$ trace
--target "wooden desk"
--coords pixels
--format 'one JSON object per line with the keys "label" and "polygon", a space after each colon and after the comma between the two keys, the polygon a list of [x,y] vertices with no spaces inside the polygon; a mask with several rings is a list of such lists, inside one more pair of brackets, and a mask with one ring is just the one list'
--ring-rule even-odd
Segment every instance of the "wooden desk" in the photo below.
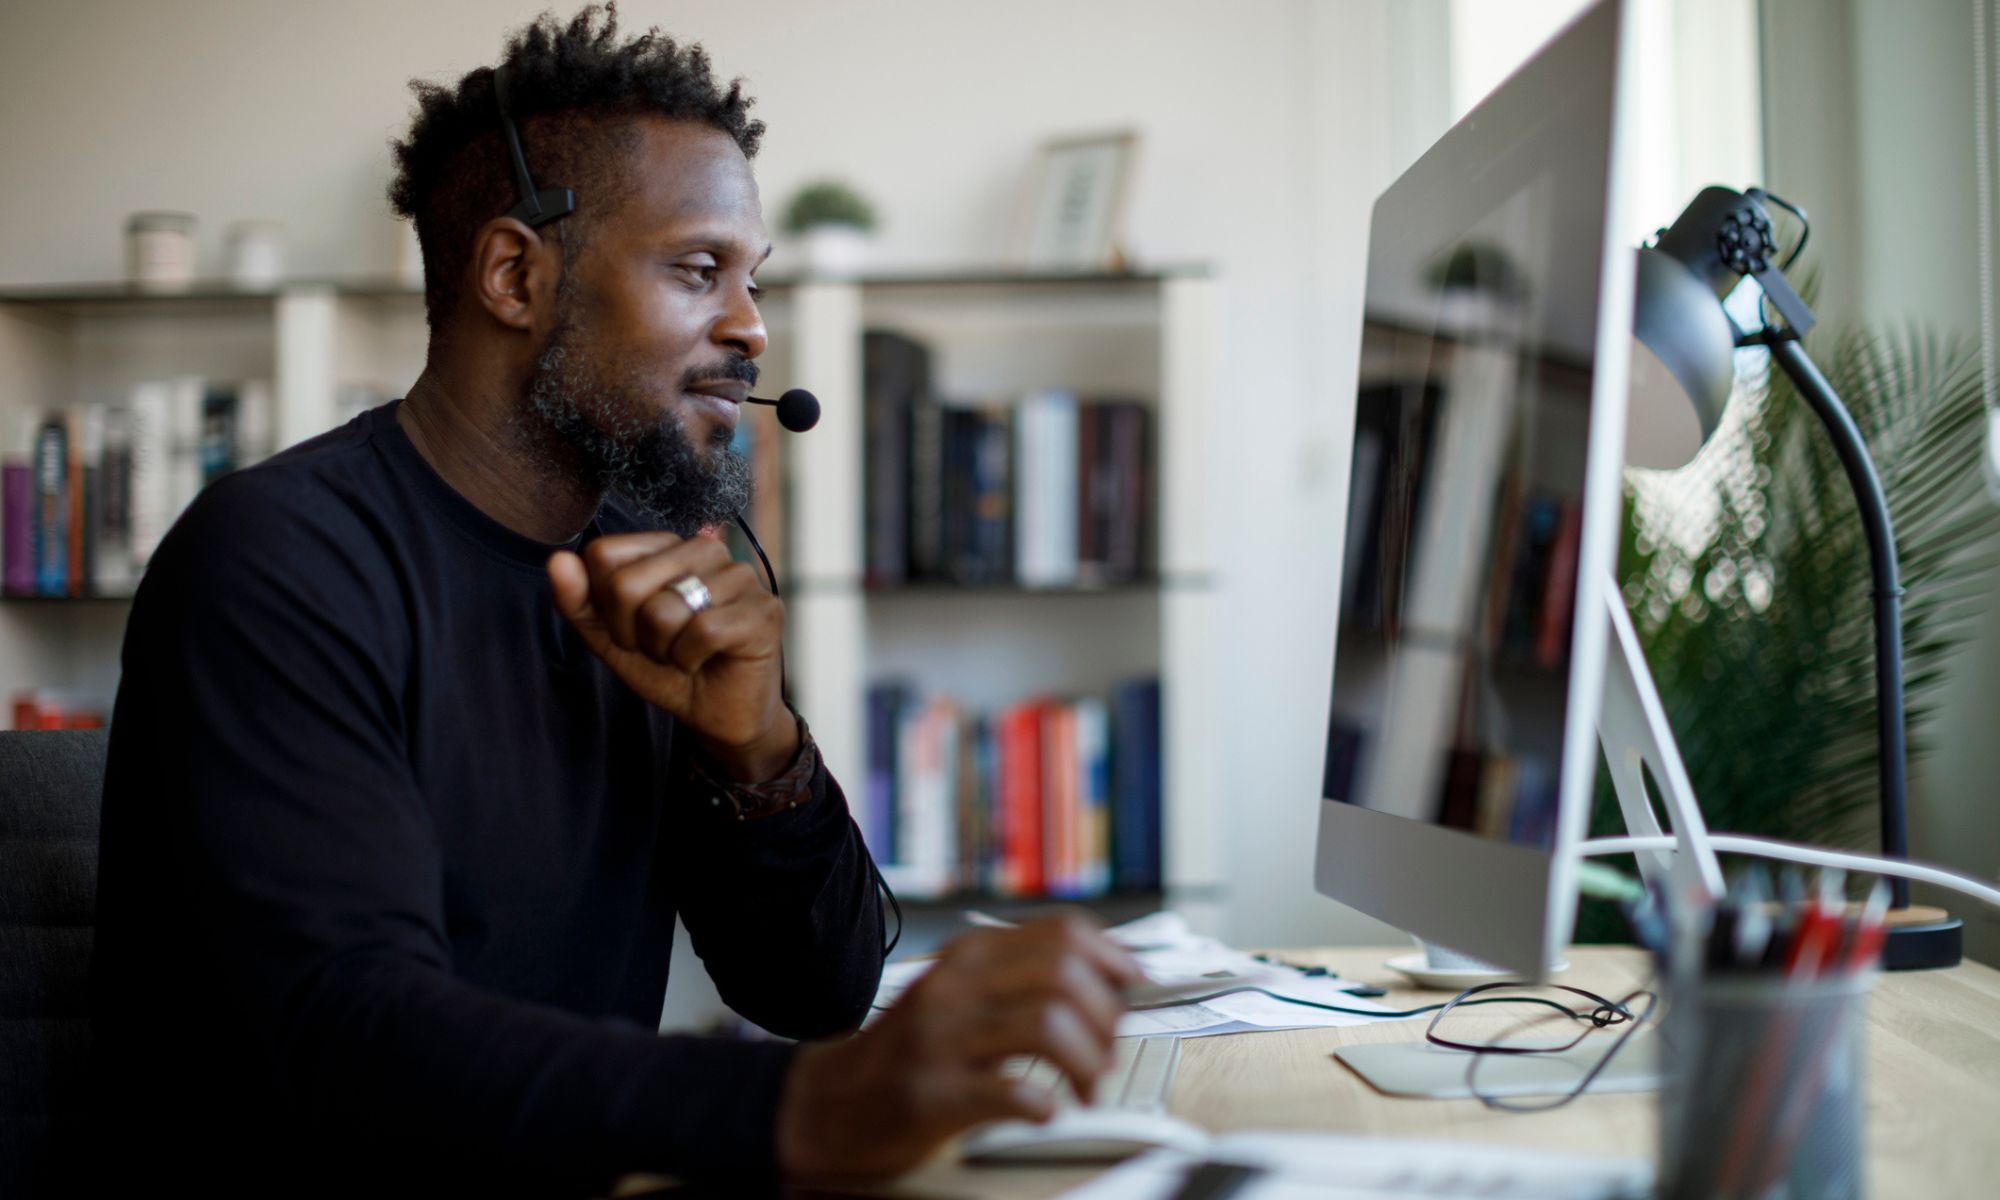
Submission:
{"label": "wooden desk", "polygon": [[[1432,1137],[1646,1157],[1655,1154],[1656,1094],[1586,1096],[1547,1114],[1514,1114],[1491,1111],[1474,1100],[1446,1101],[1391,1098],[1375,1092],[1331,1055],[1342,1044],[1422,1038],[1423,1021],[1398,1021],[1345,1028],[1245,1034],[1190,1040],[1185,1045],[1170,1109],[1209,1130],[1294,1129]],[[1948,971],[1886,974],[1870,1001],[1868,1027],[1868,1164],[1871,1195],[1882,1200],[2000,1195],[2000,971],[1969,963]],[[892,1196],[1034,1198],[1053,1196],[1091,1176],[1088,1169],[972,1168],[941,1160],[882,1192]],[[1393,949],[1378,948],[1284,952],[1287,961],[1321,963],[1344,977],[1391,988],[1386,1004],[1407,1009],[1449,997],[1413,989],[1381,964]],[[1573,950],[1560,981],[1614,996],[1640,983],[1646,965],[1636,950],[1590,946]]]}

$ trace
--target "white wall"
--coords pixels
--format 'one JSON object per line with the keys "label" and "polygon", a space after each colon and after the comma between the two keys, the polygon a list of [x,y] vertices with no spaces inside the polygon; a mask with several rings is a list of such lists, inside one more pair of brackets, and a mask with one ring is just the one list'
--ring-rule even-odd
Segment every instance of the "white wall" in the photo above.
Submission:
{"label": "white wall", "polygon": [[[1131,125],[1144,133],[1128,239],[1137,263],[1206,260],[1221,270],[1224,294],[1216,452],[1224,547],[1223,720],[1213,734],[1227,749],[1233,886],[1226,933],[1252,943],[1349,941],[1372,927],[1312,894],[1310,868],[1332,632],[1331,593],[1345,475],[1366,210],[1391,173],[1390,32],[1390,0],[1009,0],[1001,2],[637,0],[624,5],[628,26],[656,23],[708,47],[723,73],[745,75],[770,131],[757,167],[772,212],[801,180],[834,173],[875,198],[884,218],[878,260],[889,268],[993,262],[1004,250],[1020,181],[1040,140],[1055,134]],[[0,159],[9,165],[0,200],[0,285],[118,278],[123,216],[137,208],[184,208],[200,215],[204,273],[218,266],[221,228],[242,216],[286,221],[295,274],[342,275],[388,271],[398,233],[381,196],[389,174],[388,142],[405,124],[410,76],[441,80],[497,57],[503,31],[534,15],[541,0],[353,0],[324,6],[257,1],[17,0],[0,9]],[[1401,44],[1412,78],[1441,79],[1441,44],[1410,42]],[[1412,104],[1443,105],[1406,83],[1400,120],[1415,129]]]}

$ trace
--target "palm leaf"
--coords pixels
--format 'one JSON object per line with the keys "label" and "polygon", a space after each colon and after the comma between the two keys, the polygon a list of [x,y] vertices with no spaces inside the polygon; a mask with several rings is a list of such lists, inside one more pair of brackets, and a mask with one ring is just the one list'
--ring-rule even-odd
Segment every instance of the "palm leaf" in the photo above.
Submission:
{"label": "palm leaf", "polygon": [[[1619,577],[1709,827],[1832,845],[1873,845],[1879,828],[1871,578],[1864,536],[1851,490],[1823,428],[1790,383],[1761,352],[1745,352],[1737,390],[1718,433],[1690,465],[1673,472],[1628,471]],[[1823,326],[1806,342],[1869,443],[1896,527],[1903,584],[1908,756],[1913,764],[1931,750],[1926,730],[1953,650],[1967,639],[1969,621],[1992,605],[1994,560],[1976,552],[2000,524],[1979,478],[1984,396],[1976,342],[1918,328],[1833,331]],[[1622,937],[1623,923],[1603,905],[1586,905],[1577,923],[1580,941]],[[1592,833],[1624,832],[1607,774],[1599,773]]]}

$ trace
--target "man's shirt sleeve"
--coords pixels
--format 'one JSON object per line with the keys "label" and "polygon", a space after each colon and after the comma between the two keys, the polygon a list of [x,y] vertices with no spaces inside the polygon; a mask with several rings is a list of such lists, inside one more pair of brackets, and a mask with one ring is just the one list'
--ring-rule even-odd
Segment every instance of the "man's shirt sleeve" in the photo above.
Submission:
{"label": "man's shirt sleeve", "polygon": [[691,736],[678,739],[673,767],[669,839],[683,922],[718,991],[735,1011],[767,1030],[787,1037],[811,1038],[852,1030],[865,1018],[878,984],[884,956],[884,930],[872,860],[839,789],[802,719],[800,748],[790,768],[765,785],[731,785],[704,768]]}
{"label": "man's shirt sleeve", "polygon": [[[104,880],[115,889],[125,855],[173,854],[190,903],[184,926],[223,977],[197,981],[232,1015],[281,1100],[327,1145],[389,1145],[418,1136],[442,1158],[550,1177],[606,1180],[627,1169],[691,1172],[771,1164],[774,1112],[791,1047],[668,1036],[618,1020],[597,1021],[483,991],[454,976],[443,911],[442,848],[409,764],[401,699],[409,629],[392,573],[370,560],[366,529],[330,531],[326,513],[304,511],[281,492],[230,477],[183,519],[149,571],[130,631],[106,794],[144,797],[147,831],[166,830],[164,845],[138,845],[117,827],[129,814],[106,806]],[[122,722],[145,722],[145,758],[118,752]],[[829,837],[825,855],[854,853]]]}

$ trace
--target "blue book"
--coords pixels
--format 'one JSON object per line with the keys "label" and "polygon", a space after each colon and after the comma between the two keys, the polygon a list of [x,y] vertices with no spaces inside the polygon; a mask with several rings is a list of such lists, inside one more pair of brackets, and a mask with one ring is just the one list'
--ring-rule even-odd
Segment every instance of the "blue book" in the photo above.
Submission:
{"label": "blue book", "polygon": [[897,863],[898,796],[897,791],[898,737],[902,711],[910,701],[910,688],[900,681],[871,685],[866,694],[867,771],[863,786],[862,801],[856,816],[866,844],[878,865]]}
{"label": "blue book", "polygon": [[1152,678],[1124,682],[1113,688],[1111,698],[1111,825],[1112,885],[1119,890],[1152,890],[1162,886],[1161,816],[1162,790],[1160,719],[1161,688],[1158,679]]}

